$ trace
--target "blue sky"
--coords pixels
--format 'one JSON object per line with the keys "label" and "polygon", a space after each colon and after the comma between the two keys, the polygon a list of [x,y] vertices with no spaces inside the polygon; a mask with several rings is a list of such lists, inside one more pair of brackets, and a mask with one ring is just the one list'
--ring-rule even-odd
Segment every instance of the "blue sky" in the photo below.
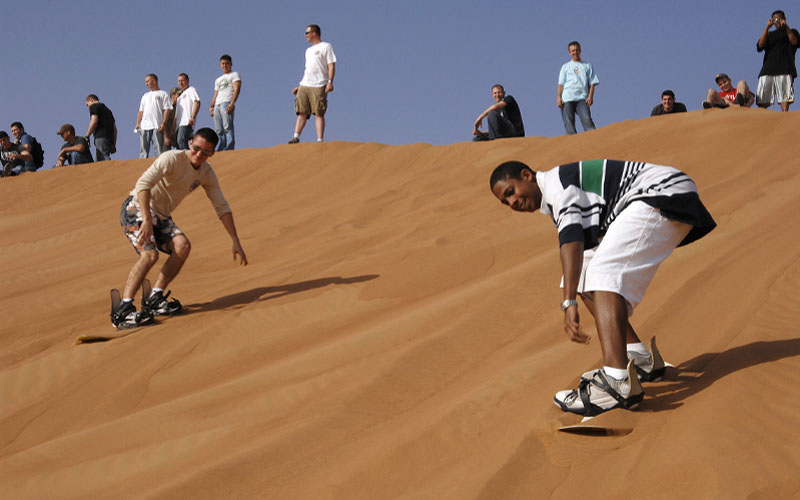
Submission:
{"label": "blue sky", "polygon": [[[597,126],[647,117],[665,88],[671,88],[690,110],[698,109],[716,73],[723,71],[755,88],[762,57],[754,48],[772,10],[782,8],[791,27],[799,26],[800,14],[787,5],[766,5],[738,0],[726,2],[579,1],[566,2],[510,1],[403,1],[209,2],[99,2],[26,0],[4,4],[2,33],[6,49],[0,96],[0,129],[9,131],[10,122],[18,120],[44,145],[46,166],[53,164],[62,140],[55,134],[62,123],[73,123],[79,135],[85,132],[89,117],[84,98],[94,92],[113,110],[119,131],[117,160],[138,157],[138,137],[132,133],[146,73],[158,74],[162,90],[174,87],[179,72],[188,73],[202,100],[200,126],[212,125],[207,112],[222,53],[229,53],[244,83],[236,114],[237,149],[266,147],[285,143],[291,136],[295,119],[291,91],[302,75],[306,42],[303,34],[306,24],[320,24],[323,39],[332,43],[338,58],[335,91],[329,98],[326,139],[391,144],[429,143],[443,145],[470,139],[473,120],[491,103],[491,84],[500,83],[519,101],[528,136],[556,136],[564,133],[555,98],[559,67],[568,60],[567,43],[575,38],[583,45],[583,59],[593,64],[600,79],[592,112]],[[315,139],[312,121],[301,139]]]}

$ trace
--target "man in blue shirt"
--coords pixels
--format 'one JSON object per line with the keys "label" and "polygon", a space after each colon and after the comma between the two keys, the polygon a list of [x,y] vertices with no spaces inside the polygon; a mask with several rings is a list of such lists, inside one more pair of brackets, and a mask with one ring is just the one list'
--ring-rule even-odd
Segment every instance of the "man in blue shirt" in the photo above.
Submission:
{"label": "man in blue shirt", "polygon": [[576,134],[575,121],[575,114],[577,113],[581,121],[584,131],[595,130],[595,125],[591,116],[590,107],[593,103],[595,86],[599,84],[599,80],[590,63],[581,60],[581,47],[579,42],[573,41],[567,46],[572,60],[563,65],[559,75],[558,85],[557,106],[562,110],[562,116],[567,134]]}

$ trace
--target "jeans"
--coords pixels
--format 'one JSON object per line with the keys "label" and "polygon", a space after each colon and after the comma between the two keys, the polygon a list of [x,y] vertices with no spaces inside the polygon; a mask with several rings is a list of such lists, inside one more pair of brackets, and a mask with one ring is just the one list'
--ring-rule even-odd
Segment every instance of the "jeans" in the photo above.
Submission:
{"label": "jeans", "polygon": [[487,116],[488,128],[489,129],[488,134],[490,139],[494,139],[512,137],[518,137],[523,136],[516,129],[512,122],[501,114],[501,112],[497,110],[491,110]]}
{"label": "jeans", "polygon": [[104,137],[94,137],[94,143],[96,151],[96,158],[97,162],[110,160],[111,151],[113,143],[112,139]]}
{"label": "jeans", "polygon": [[219,137],[219,142],[216,151],[233,150],[235,145],[234,128],[234,112],[227,113],[228,102],[223,103],[217,103],[214,108],[214,114],[213,118],[215,131]]}
{"label": "jeans", "polygon": [[189,150],[189,142],[193,135],[193,127],[190,125],[178,127],[177,134],[177,145],[178,149],[183,150]]}
{"label": "jeans", "polygon": [[151,143],[155,144],[155,156],[159,156],[165,149],[164,144],[163,132],[158,131],[158,129],[152,129],[148,130],[140,130],[140,158],[147,158],[149,154]]}
{"label": "jeans", "polygon": [[584,98],[577,101],[563,102],[562,113],[562,117],[567,134],[576,134],[577,132],[575,125],[575,114],[577,113],[581,121],[584,131],[593,130],[595,129],[595,125],[592,119],[590,109]]}

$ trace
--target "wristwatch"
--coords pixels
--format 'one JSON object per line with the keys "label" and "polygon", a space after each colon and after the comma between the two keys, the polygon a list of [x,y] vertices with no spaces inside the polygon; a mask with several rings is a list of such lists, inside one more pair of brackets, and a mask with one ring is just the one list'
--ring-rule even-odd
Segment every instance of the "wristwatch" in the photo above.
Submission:
{"label": "wristwatch", "polygon": [[561,310],[564,311],[570,307],[573,306],[577,306],[578,304],[577,300],[573,299],[571,300],[565,300],[561,302]]}

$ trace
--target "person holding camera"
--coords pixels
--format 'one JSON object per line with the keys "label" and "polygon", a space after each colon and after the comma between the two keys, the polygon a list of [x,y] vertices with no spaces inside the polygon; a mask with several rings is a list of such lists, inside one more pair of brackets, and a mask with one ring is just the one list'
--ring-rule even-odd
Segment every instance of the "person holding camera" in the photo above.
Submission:
{"label": "person holding camera", "polygon": [[[757,52],[764,52],[763,66],[759,75],[757,94],[757,105],[762,108],[767,108],[775,102],[779,104],[783,112],[788,112],[790,104],[794,101],[794,95],[793,82],[797,75],[795,63],[795,54],[800,43],[800,33],[795,29],[789,28],[786,22],[785,12],[776,9],[772,14],[762,34],[757,43]],[[772,26],[775,30],[769,30]]]}

